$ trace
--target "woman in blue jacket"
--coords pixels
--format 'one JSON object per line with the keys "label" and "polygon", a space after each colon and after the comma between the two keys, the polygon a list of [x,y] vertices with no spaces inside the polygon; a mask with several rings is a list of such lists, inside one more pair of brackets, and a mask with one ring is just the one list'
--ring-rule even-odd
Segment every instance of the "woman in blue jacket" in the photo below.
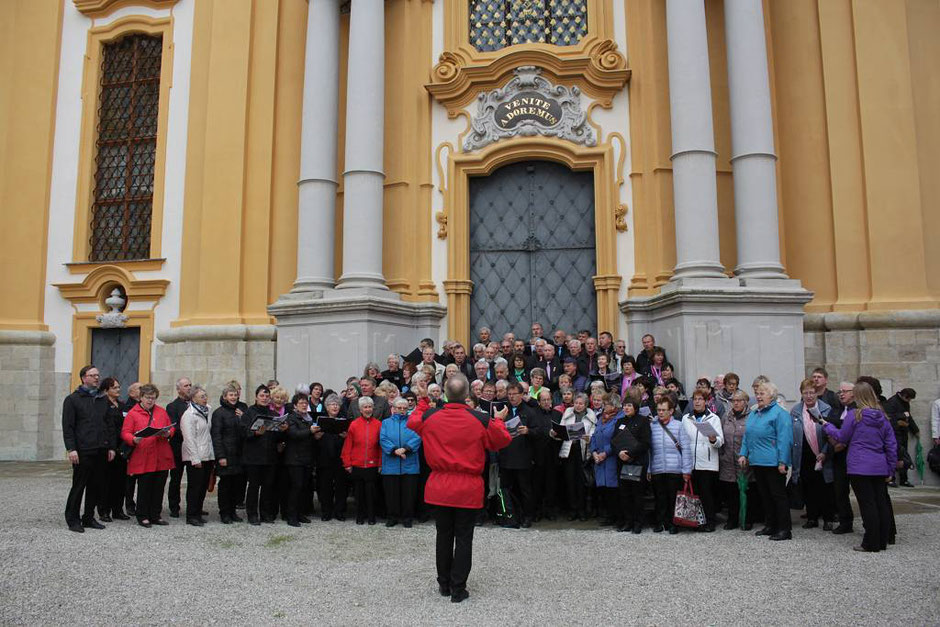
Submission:
{"label": "woman in blue jacket", "polygon": [[612,449],[611,444],[616,423],[621,414],[620,405],[620,397],[615,393],[604,393],[602,411],[590,440],[590,448],[591,458],[594,464],[594,472],[595,484],[598,490],[600,498],[606,509],[606,517],[601,521],[601,526],[614,526],[617,522],[619,509],[618,502],[617,455]]}
{"label": "woman in blue jacket", "polygon": [[386,527],[394,527],[400,520],[405,528],[411,528],[414,514],[418,478],[420,467],[418,454],[421,444],[421,439],[417,434],[406,426],[409,407],[408,400],[400,397],[394,401],[391,416],[382,422],[380,433],[380,444],[383,454],[381,469],[387,512]]}
{"label": "woman in blue jacket", "polygon": [[740,451],[739,466],[745,471],[749,465],[753,470],[766,518],[765,526],[755,535],[769,535],[771,540],[792,540],[789,504],[786,487],[786,474],[791,462],[791,451],[793,439],[793,430],[789,413],[777,404],[778,390],[773,383],[766,381],[756,386],[757,407],[750,413]]}

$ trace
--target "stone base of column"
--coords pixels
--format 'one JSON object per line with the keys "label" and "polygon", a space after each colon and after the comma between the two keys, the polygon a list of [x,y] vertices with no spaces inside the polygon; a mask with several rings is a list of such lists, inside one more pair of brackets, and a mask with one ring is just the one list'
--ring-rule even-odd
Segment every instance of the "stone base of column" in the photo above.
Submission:
{"label": "stone base of column", "polygon": [[804,376],[803,325],[803,307],[813,296],[795,280],[749,280],[747,285],[736,279],[681,279],[664,285],[660,294],[651,297],[631,298],[620,303],[621,310],[627,317],[631,345],[636,344],[644,333],[655,335],[657,344],[664,347],[687,391],[693,390],[696,379],[733,371],[741,376],[742,388],[750,393],[749,384],[759,373],[768,376],[778,387],[787,400],[799,399],[798,385]]}
{"label": "stone base of column", "polygon": [[[940,367],[940,310],[910,310],[906,311],[833,312],[821,314],[807,314],[804,321],[804,346],[807,371],[820,364],[828,370],[831,389],[838,389],[840,381],[855,381],[859,375],[869,375],[880,379],[885,397],[890,397],[901,389],[910,387],[917,392],[917,397],[911,404],[911,412],[920,429],[920,440],[925,452],[932,447],[930,427],[931,403],[940,396],[938,371]],[[928,485],[940,485],[940,476],[927,470],[924,477]],[[913,459],[916,446],[915,436],[908,435],[908,449]],[[913,469],[908,472],[912,483],[918,483],[920,478]]]}
{"label": "stone base of column", "polygon": [[216,407],[222,389],[229,380],[237,380],[243,387],[242,400],[252,404],[254,387],[275,377],[275,350],[276,328],[272,325],[232,325],[228,326],[197,326],[173,328],[156,334],[159,342],[155,343],[156,366],[151,378],[161,391],[161,405],[175,397],[174,385],[177,378],[188,377],[194,383],[205,387],[209,395],[210,404]]}
{"label": "stone base of column", "polygon": [[268,308],[269,313],[277,318],[277,376],[282,385],[294,386],[300,383],[321,382],[328,388],[340,389],[349,376],[361,376],[365,362],[376,361],[383,370],[388,355],[411,351],[423,337],[438,338],[441,319],[446,315],[446,307],[435,303],[413,303],[401,301],[397,293],[382,290],[349,289],[307,293],[303,298],[296,294],[286,294]]}
{"label": "stone base of column", "polygon": [[48,332],[2,330],[0,334],[0,460],[36,460],[63,459],[64,451],[61,427],[61,411],[62,401],[69,391],[68,373],[57,374],[54,370],[55,335]]}

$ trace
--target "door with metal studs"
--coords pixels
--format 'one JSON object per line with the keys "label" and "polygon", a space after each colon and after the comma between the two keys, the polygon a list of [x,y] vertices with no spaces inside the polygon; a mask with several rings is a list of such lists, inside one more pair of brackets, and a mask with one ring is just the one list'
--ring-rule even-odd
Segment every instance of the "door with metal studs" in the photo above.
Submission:
{"label": "door with metal studs", "polygon": [[523,339],[529,337],[531,322],[540,321],[547,334],[558,327],[572,333],[580,329],[595,330],[597,318],[593,277],[596,272],[593,172],[575,172],[560,164],[544,161],[526,161],[505,166],[487,176],[471,179],[469,189],[470,211],[470,277],[473,282],[470,315],[472,334],[481,326],[490,327],[497,339],[510,330]]}
{"label": "door with metal studs", "polygon": [[140,340],[140,328],[134,327],[127,328],[101,328],[92,330],[92,363],[98,368],[102,380],[107,377],[115,377],[121,385],[122,391],[122,398],[126,397],[128,388],[130,384],[137,381],[139,376]]}

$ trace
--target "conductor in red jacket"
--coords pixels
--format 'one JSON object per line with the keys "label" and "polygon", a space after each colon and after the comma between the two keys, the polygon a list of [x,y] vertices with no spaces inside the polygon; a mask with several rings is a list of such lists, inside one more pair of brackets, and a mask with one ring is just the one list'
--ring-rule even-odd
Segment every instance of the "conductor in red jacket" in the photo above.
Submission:
{"label": "conductor in red jacket", "polygon": [[425,490],[425,502],[435,507],[437,537],[436,548],[437,581],[442,596],[451,596],[451,602],[459,603],[469,597],[466,585],[471,566],[473,534],[477,512],[483,505],[483,472],[486,450],[496,451],[510,444],[511,438],[502,421],[508,411],[504,408],[493,420],[487,414],[470,409],[465,403],[469,390],[469,383],[464,375],[449,377],[443,387],[448,402],[441,408],[429,408],[426,380],[417,384],[418,405],[406,424],[421,437],[426,459],[431,471]]}

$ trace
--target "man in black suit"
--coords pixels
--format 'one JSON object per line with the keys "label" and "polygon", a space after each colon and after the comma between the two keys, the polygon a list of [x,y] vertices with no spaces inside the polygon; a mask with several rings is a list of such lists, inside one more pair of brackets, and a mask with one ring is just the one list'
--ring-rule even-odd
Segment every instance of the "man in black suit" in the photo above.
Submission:
{"label": "man in black suit", "polygon": [[568,356],[567,345],[568,338],[566,333],[561,329],[556,329],[553,334],[553,343],[555,347],[556,356],[562,361]]}
{"label": "man in black suit", "polygon": [[555,348],[554,344],[546,342],[542,348],[539,360],[534,365],[546,371],[545,386],[554,392],[558,387],[558,379],[562,373],[561,361],[555,355]]}
{"label": "man in black suit", "polygon": [[[365,397],[372,398],[374,407],[372,416],[382,421],[391,415],[391,410],[388,401],[385,397],[375,395],[376,381],[369,377],[363,377],[359,381],[361,392],[360,398]],[[349,404],[349,414],[350,418],[361,416],[359,409],[358,398]]]}
{"label": "man in black suit", "polygon": [[183,415],[189,407],[192,389],[192,383],[189,378],[183,377],[176,381],[177,397],[166,406],[166,410],[176,431],[169,442],[173,451],[175,466],[170,472],[168,491],[168,501],[171,517],[177,518],[180,514],[181,494],[181,482],[183,473],[182,446],[183,439],[180,427],[180,421]]}
{"label": "man in black suit", "polygon": [[650,334],[645,334],[641,339],[642,349],[636,356],[636,371],[645,375],[649,373],[649,367],[652,362],[652,356],[655,345],[655,338]]}
{"label": "man in black suit", "polygon": [[457,365],[459,371],[472,381],[475,377],[474,369],[470,359],[468,357],[465,347],[459,343],[455,343],[453,350],[454,364]]}
{"label": "man in black suit", "polygon": [[[116,443],[113,439],[115,430],[108,418],[108,402],[104,394],[98,392],[100,373],[94,365],[87,365],[80,370],[81,385],[63,401],[62,422],[63,438],[68,457],[73,469],[72,484],[66,504],[65,517],[69,530],[83,534],[85,528],[104,529],[104,525],[94,519],[94,510],[105,493],[107,477],[106,464],[114,459]],[[83,494],[85,499],[84,514],[80,516]]]}
{"label": "man in black suit", "polygon": [[505,419],[507,422],[519,417],[520,423],[516,429],[511,429],[512,443],[498,453],[500,485],[505,495],[512,494],[516,503],[520,504],[522,509],[521,526],[526,529],[531,526],[535,513],[535,502],[532,489],[532,471],[534,460],[534,449],[530,440],[536,436],[530,433],[529,425],[532,420],[531,409],[523,393],[522,386],[517,383],[511,383],[508,388],[509,411]]}

